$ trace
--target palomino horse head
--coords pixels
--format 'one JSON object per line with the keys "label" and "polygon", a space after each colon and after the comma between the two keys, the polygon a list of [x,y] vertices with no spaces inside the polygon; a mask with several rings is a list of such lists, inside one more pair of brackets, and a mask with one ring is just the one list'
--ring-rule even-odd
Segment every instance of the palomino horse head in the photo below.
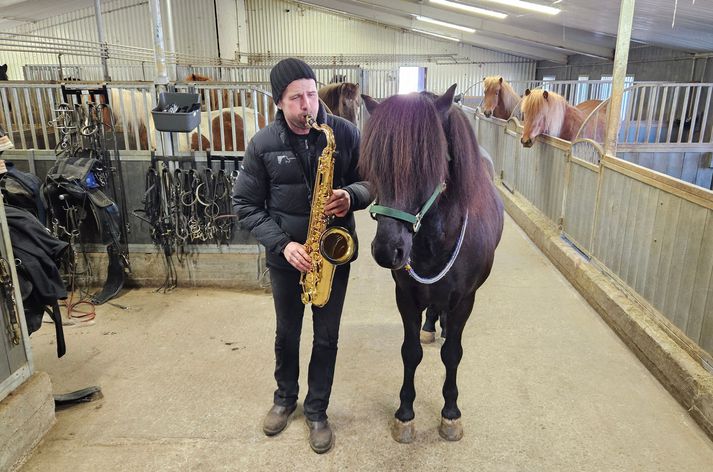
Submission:
{"label": "palomino horse head", "polygon": [[553,118],[552,114],[562,114],[558,119],[563,119],[563,113],[556,104],[556,100],[550,101],[550,95],[548,91],[539,89],[533,90],[527,89],[521,105],[524,120],[521,141],[522,145],[527,148],[532,147],[537,136],[550,133],[549,126]]}
{"label": "palomino horse head", "polygon": [[8,68],[7,64],[2,64],[4,65],[0,65],[0,81],[8,81],[9,79],[8,75],[7,74]]}
{"label": "palomino horse head", "polygon": [[484,83],[484,101],[482,107],[483,114],[487,117],[490,117],[500,101],[500,94],[503,87],[503,77],[486,77],[483,79]]}
{"label": "palomino horse head", "polygon": [[448,166],[449,146],[444,128],[453,99],[455,89],[455,84],[441,97],[425,93],[392,96],[380,104],[367,95],[361,95],[370,114],[362,142],[360,169],[364,177],[371,183],[379,206],[417,217],[418,221],[414,223],[395,217],[377,216],[377,232],[372,244],[372,254],[376,262],[383,267],[394,270],[404,267],[409,260],[415,234],[420,228],[420,219],[428,202],[437,198],[448,176]]}

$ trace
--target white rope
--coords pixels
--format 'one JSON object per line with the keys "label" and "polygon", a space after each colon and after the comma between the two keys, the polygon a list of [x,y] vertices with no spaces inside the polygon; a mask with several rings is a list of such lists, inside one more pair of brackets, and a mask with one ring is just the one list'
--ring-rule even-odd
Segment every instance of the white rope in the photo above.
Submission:
{"label": "white rope", "polygon": [[405,268],[410,276],[419,283],[426,284],[432,284],[442,279],[452,267],[460,251],[468,223],[468,214],[466,213],[457,245],[448,263],[440,273],[431,278],[423,278],[416,273],[411,266],[411,262],[410,257],[408,263]]}

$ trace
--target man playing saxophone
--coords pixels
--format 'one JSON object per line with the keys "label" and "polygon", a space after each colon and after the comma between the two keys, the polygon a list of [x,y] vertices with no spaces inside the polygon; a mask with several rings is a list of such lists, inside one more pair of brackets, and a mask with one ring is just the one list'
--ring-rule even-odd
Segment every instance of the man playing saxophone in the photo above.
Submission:
{"label": "man playing saxophone", "polygon": [[[306,122],[308,115],[315,118],[318,125],[326,125],[332,130],[334,138],[332,186],[331,196],[318,205],[331,220],[328,226],[341,226],[351,233],[356,245],[354,211],[366,208],[372,199],[367,183],[362,181],[357,172],[359,141],[359,131],[353,124],[344,119],[327,114],[318,99],[315,74],[309,65],[298,59],[289,58],[279,62],[271,71],[270,78],[273,96],[278,109],[275,120],[255,135],[248,145],[237,182],[233,190],[233,206],[243,225],[266,249],[276,315],[275,355],[276,359],[275,376],[277,384],[272,405],[263,422],[263,432],[269,436],[277,435],[287,426],[290,416],[295,410],[298,396],[299,346],[304,310],[301,276],[312,269],[312,260],[304,245],[307,240],[318,164],[327,144],[326,134]],[[309,431],[309,444],[316,453],[323,453],[331,448],[335,438],[326,414],[330,396],[335,367],[340,319],[350,271],[350,263],[335,266],[329,299],[324,306],[311,305],[314,336],[308,374],[308,391],[304,401],[304,412]]]}

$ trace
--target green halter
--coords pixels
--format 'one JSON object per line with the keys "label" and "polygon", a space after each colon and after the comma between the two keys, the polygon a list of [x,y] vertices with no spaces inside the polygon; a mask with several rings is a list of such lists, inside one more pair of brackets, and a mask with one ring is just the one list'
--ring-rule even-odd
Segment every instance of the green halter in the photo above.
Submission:
{"label": "green halter", "polygon": [[418,232],[421,226],[421,221],[423,217],[433,204],[438,196],[445,190],[446,186],[445,182],[438,185],[430,197],[417,214],[415,215],[396,209],[389,207],[373,204],[369,207],[369,211],[373,219],[378,214],[411,223],[413,226],[414,233]]}

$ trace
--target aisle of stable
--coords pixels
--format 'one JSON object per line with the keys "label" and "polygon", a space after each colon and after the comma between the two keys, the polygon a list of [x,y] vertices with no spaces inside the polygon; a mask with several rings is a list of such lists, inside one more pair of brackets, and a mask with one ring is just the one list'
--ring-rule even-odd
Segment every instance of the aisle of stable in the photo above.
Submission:
{"label": "aisle of stable", "polygon": [[57,423],[22,471],[120,471],[353,470],[630,471],[710,470],[713,459],[713,444],[686,413],[508,217],[492,275],[476,296],[476,306],[463,336],[464,355],[459,372],[460,405],[466,436],[458,443],[446,443],[438,435],[444,373],[437,345],[426,346],[416,378],[417,441],[407,446],[393,442],[387,428],[397,406],[402,373],[400,350],[402,331],[389,272],[375,265],[368,250],[376,225],[363,211],[357,217],[362,251],[353,269],[343,320],[330,414],[337,441],[332,451],[320,457],[310,450],[301,405],[306,389],[306,368],[312,340],[308,314],[303,335],[300,405],[287,430],[272,439],[263,435],[260,423],[272,400],[274,318],[271,294],[183,288],[166,295],[143,289],[127,292],[115,302],[129,306],[126,311],[109,306],[100,307],[95,325],[66,329],[68,354],[56,360],[53,328],[48,324],[32,337],[36,369],[50,373],[56,393],[100,384],[105,398],[57,412]]}

